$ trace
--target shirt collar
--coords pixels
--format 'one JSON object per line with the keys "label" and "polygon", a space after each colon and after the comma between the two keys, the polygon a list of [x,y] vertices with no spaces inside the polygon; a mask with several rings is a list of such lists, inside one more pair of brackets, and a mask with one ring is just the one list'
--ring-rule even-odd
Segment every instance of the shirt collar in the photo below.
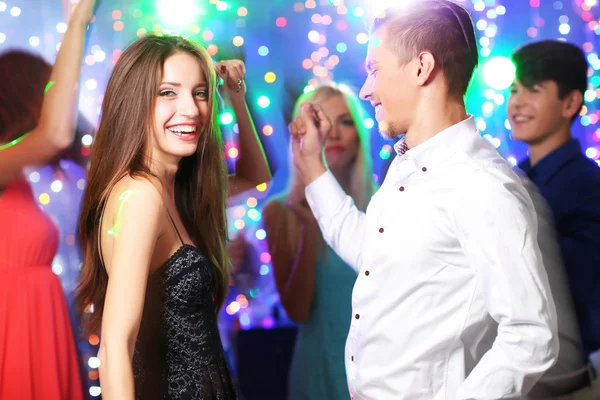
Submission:
{"label": "shirt collar", "polygon": [[474,133],[479,134],[476,128],[473,116],[469,115],[466,119],[454,125],[447,128],[415,147],[408,150],[403,154],[401,148],[406,139],[405,135],[393,146],[400,159],[412,159],[420,167],[428,167],[439,163],[445,160],[455,152],[458,146],[470,137]]}
{"label": "shirt collar", "polygon": [[530,158],[525,159],[520,165],[520,168],[529,176],[533,179],[547,181],[551,179],[555,173],[559,171],[562,167],[574,158],[581,154],[580,144],[577,139],[572,139],[547,155],[535,165],[531,167]]}

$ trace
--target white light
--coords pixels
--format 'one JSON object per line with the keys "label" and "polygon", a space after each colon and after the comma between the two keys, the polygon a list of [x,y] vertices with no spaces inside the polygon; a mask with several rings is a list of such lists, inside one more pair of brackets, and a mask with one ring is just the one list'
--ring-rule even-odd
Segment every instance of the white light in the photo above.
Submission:
{"label": "white light", "polygon": [[257,239],[262,240],[266,238],[266,231],[262,229],[258,229],[255,234]]}
{"label": "white light", "polygon": [[487,125],[485,121],[481,118],[477,118],[476,125],[477,129],[480,131],[484,131],[487,127]]}
{"label": "white light", "polygon": [[77,185],[78,189],[83,190],[84,190],[86,185],[86,181],[84,179],[80,179],[77,181]]}
{"label": "white light", "polygon": [[97,386],[92,386],[89,388],[89,392],[92,397],[96,397],[100,396],[101,392],[102,392],[101,387]]}
{"label": "white light", "polygon": [[559,26],[559,32],[564,35],[568,34],[570,31],[570,26],[568,24],[564,23],[560,25]]}
{"label": "white light", "polygon": [[497,31],[497,27],[493,25],[491,26],[489,26],[485,31],[485,35],[488,37],[493,37],[496,35]]}
{"label": "white light", "polygon": [[56,275],[60,275],[63,271],[63,267],[59,264],[53,264],[52,266],[52,270]]}
{"label": "white light", "polygon": [[478,1],[474,3],[474,10],[477,11],[483,11],[485,8],[485,3],[482,1]]}
{"label": "white light", "polygon": [[315,30],[311,30],[308,34],[308,38],[311,42],[315,43],[319,41],[320,36],[318,32]]}
{"label": "white light", "polygon": [[40,174],[36,171],[34,172],[32,172],[29,176],[29,178],[31,182],[35,183],[39,182],[40,178]]}
{"label": "white light", "polygon": [[38,46],[40,43],[40,39],[38,37],[34,36],[32,36],[29,40],[30,45],[34,47]]}
{"label": "white light", "polygon": [[496,13],[499,15],[505,15],[506,11],[506,8],[503,6],[501,5],[496,8]]}
{"label": "white light", "polygon": [[67,30],[67,24],[63,22],[56,24],[56,28],[59,33],[65,33]]}
{"label": "white light", "polygon": [[51,186],[51,190],[56,193],[60,192],[62,190],[63,186],[62,182],[60,180],[56,180],[52,182]]}
{"label": "white light", "polygon": [[493,104],[490,102],[485,102],[482,106],[482,112],[485,114],[491,114],[493,110]]}
{"label": "white light", "polygon": [[87,134],[86,133],[81,139],[83,145],[85,146],[89,146],[91,145],[93,141],[93,137],[91,135]]}
{"label": "white light", "polygon": [[488,47],[490,43],[490,39],[489,38],[484,36],[480,38],[480,45],[483,47]]}
{"label": "white light", "polygon": [[5,34],[0,32],[0,43],[4,43],[6,38],[6,35]]}
{"label": "white light", "polygon": [[4,12],[7,8],[7,4],[5,2],[1,1],[0,2],[0,12]]}
{"label": "white light", "polygon": [[509,156],[508,158],[507,156],[507,160],[511,165],[515,166],[517,165],[517,161],[515,157],[511,156]]}
{"label": "white light", "polygon": [[590,147],[586,149],[585,153],[588,158],[593,159],[597,158],[598,156],[598,151],[597,149],[593,147]]}
{"label": "white light", "polygon": [[18,7],[12,7],[10,11],[10,14],[15,17],[19,16],[21,13],[21,9]]}
{"label": "white light", "polygon": [[482,31],[486,29],[488,25],[486,20],[482,19],[477,22],[476,26],[478,30]]}
{"label": "white light", "polygon": [[484,93],[484,95],[488,100],[492,100],[496,94],[494,90],[492,89],[486,89]]}
{"label": "white light", "polygon": [[370,129],[374,127],[374,123],[373,119],[370,118],[366,118],[363,122],[363,124],[366,129]]}
{"label": "white light", "polygon": [[91,91],[97,88],[97,81],[93,79],[88,79],[85,84],[86,88]]}
{"label": "white light", "polygon": [[104,51],[100,50],[99,50],[95,52],[94,53],[94,57],[97,62],[103,62],[106,58],[106,54]]}
{"label": "white light", "polygon": [[88,361],[88,366],[93,369],[98,369],[101,364],[100,359],[96,357],[90,357]]}
{"label": "white light", "polygon": [[62,42],[58,42],[56,46],[56,51],[59,51],[61,46]]}
{"label": "white light", "polygon": [[267,275],[269,273],[269,269],[268,265],[262,264],[259,271],[260,275]]}
{"label": "white light", "polygon": [[498,138],[493,138],[492,141],[492,145],[496,148],[500,147],[501,143],[500,139]]}
{"label": "white light", "polygon": [[509,120],[507,118],[504,123],[504,125],[507,130],[511,130],[512,128]]}
{"label": "white light", "polygon": [[505,100],[504,96],[500,93],[499,93],[494,96],[494,101],[497,105],[501,105],[504,104]]}

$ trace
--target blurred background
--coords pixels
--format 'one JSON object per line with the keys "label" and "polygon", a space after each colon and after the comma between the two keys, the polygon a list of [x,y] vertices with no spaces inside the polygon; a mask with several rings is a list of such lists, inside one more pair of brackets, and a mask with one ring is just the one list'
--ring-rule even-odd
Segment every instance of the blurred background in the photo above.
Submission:
{"label": "blurred background", "polygon": [[[137,37],[151,31],[176,33],[203,44],[216,61],[233,58],[244,59],[247,68],[248,104],[274,174],[273,181],[241,196],[229,210],[230,236],[244,235],[252,246],[247,268],[236,279],[221,317],[220,326],[225,345],[246,399],[283,399],[290,353],[294,339],[294,327],[279,304],[262,226],[260,209],[266,199],[284,190],[289,169],[287,124],[296,98],[320,82],[332,80],[360,89],[365,77],[364,64],[369,25],[374,16],[386,6],[397,4],[405,0],[271,0],[267,1],[245,0],[100,0],[84,54],[79,109],[92,124],[97,127],[104,92],[112,67],[125,47]],[[474,20],[480,51],[480,64],[467,95],[467,110],[475,116],[478,129],[513,165],[526,156],[524,145],[513,141],[505,107],[515,70],[509,58],[516,48],[528,42],[546,38],[563,39],[578,45],[584,50],[590,66],[589,84],[580,118],[575,123],[573,130],[587,156],[600,164],[600,7],[597,0],[457,0],[469,10]],[[60,277],[72,309],[72,295],[81,266],[76,236],[79,202],[86,184],[85,171],[74,164],[64,163],[69,177],[50,168],[29,171],[29,177],[41,207],[49,213],[60,228],[60,250],[53,263],[53,271]],[[52,63],[67,27],[66,16],[72,4],[71,0],[1,0],[0,5],[0,53],[16,47],[39,54]],[[362,122],[371,132],[374,180],[379,183],[392,153],[392,144],[379,136],[371,107],[365,103],[369,116]],[[99,337],[80,338],[79,347],[90,398],[100,398],[96,355]],[[219,113],[226,144],[225,151],[231,167],[238,154],[236,139],[237,128],[232,112],[224,106]],[[95,140],[92,134],[82,137],[82,155],[87,156]]]}

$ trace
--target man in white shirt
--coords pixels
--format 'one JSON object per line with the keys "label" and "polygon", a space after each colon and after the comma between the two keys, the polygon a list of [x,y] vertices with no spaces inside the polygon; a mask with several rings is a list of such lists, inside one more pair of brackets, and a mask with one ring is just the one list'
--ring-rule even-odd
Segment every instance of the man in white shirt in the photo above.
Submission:
{"label": "man in white shirt", "polygon": [[465,9],[447,0],[419,0],[400,10],[388,9],[376,19],[371,35],[366,63],[368,75],[360,96],[374,105],[381,132],[392,139],[407,134],[394,146],[398,155],[365,213],[360,213],[323,164],[322,139],[332,128],[319,106],[306,103],[300,118],[290,124],[295,165],[305,179],[307,199],[327,243],[360,274],[353,290],[353,318],[346,345],[346,362],[349,387],[353,398],[374,400],[401,399],[447,400],[464,399],[515,399],[524,396],[545,371],[555,363],[558,351],[556,312],[536,238],[537,222],[531,199],[510,166],[476,130],[472,117],[466,114],[463,97],[479,57],[471,19]]}

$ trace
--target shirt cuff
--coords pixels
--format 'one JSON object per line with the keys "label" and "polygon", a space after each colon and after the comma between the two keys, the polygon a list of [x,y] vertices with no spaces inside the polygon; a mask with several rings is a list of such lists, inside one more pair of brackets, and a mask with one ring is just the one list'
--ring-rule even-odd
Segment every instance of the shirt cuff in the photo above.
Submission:
{"label": "shirt cuff", "polygon": [[329,170],[322,175],[305,188],[305,195],[308,203],[316,219],[319,220],[320,218],[329,216],[335,213],[347,196],[331,172]]}

